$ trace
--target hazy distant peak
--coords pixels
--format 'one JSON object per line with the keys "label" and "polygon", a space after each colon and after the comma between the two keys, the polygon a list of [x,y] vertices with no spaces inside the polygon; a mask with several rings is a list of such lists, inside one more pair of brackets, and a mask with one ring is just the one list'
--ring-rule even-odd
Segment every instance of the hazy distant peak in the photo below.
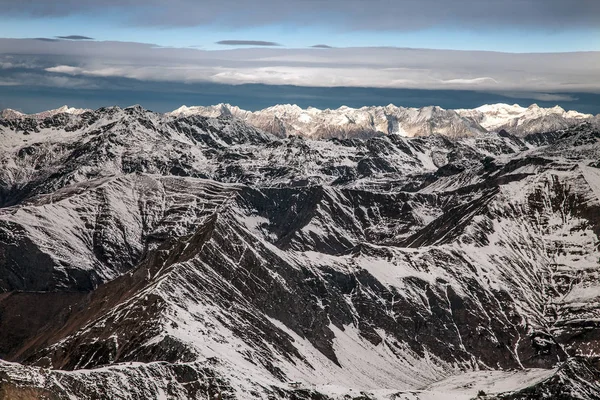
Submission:
{"label": "hazy distant peak", "polygon": [[26,118],[27,117],[29,118],[42,119],[53,116],[59,114],[65,114],[78,115],[91,110],[87,109],[82,109],[66,106],[68,105],[64,105],[58,108],[37,113],[31,114],[25,114],[15,110],[9,109],[3,110],[1,114],[4,119]]}
{"label": "hazy distant peak", "polygon": [[16,119],[21,118],[26,115],[25,114],[15,110],[8,108],[4,110],[2,110],[1,114],[0,114],[3,119]]}

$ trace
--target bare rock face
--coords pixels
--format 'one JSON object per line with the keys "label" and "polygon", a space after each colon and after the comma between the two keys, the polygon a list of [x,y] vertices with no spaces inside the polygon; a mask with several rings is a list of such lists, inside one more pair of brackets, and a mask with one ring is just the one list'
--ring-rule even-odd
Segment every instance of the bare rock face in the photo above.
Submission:
{"label": "bare rock face", "polygon": [[[297,136],[282,138],[255,128],[222,108],[210,116],[166,116],[135,107],[113,107],[79,113],[59,113],[43,118],[0,118],[0,363],[0,398],[74,398],[371,399],[441,399],[451,393],[463,396],[505,399],[562,398],[598,399],[599,324],[600,134],[591,122],[556,131],[515,137],[509,130],[454,139],[439,134],[407,138],[395,133],[363,139],[310,140]],[[445,115],[447,111],[433,108],[412,115]]]}

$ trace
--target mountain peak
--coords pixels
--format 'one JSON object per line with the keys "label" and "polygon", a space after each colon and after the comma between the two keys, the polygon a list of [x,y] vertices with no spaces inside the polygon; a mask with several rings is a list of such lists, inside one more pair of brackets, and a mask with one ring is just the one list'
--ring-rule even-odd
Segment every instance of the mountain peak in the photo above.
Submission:
{"label": "mountain peak", "polygon": [[6,119],[17,119],[22,118],[26,115],[24,113],[8,108],[3,110],[0,114],[1,118]]}

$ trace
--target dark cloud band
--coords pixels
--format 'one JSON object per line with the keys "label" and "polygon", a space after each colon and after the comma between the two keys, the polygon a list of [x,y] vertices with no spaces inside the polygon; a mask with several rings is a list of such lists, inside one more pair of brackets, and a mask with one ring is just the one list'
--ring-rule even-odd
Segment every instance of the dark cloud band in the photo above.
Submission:
{"label": "dark cloud band", "polygon": [[93,40],[93,38],[85,36],[79,35],[69,35],[67,36],[57,36],[56,38],[60,39],[69,40]]}
{"label": "dark cloud band", "polygon": [[133,24],[161,26],[191,26],[217,24],[235,27],[271,23],[297,23],[305,25],[325,25],[348,29],[391,30],[413,30],[435,26],[481,28],[518,27],[530,29],[556,30],[592,28],[597,30],[600,25],[600,1],[595,0],[416,0],[205,0],[200,2],[195,0],[174,0],[168,3],[161,0],[106,0],[102,2],[95,0],[30,0],[23,2],[11,0],[0,0],[0,6],[4,15],[27,15],[35,17],[59,16],[85,13],[106,16],[117,11]]}

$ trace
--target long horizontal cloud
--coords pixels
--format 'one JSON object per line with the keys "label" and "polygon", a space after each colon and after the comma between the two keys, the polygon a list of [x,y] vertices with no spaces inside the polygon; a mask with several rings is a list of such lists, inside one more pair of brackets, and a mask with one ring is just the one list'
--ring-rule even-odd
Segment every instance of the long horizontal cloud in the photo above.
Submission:
{"label": "long horizontal cloud", "polygon": [[525,54],[465,51],[383,48],[286,49],[282,48],[249,48],[213,51],[193,49],[162,48],[147,44],[118,42],[91,42],[69,41],[48,42],[26,39],[0,39],[0,76],[13,68],[49,73],[53,76],[80,78],[95,77],[131,78],[146,81],[195,83],[206,82],[234,84],[255,83],[329,87],[338,86],[425,89],[454,89],[521,92],[565,92],[569,91],[600,92],[600,52]]}
{"label": "long horizontal cloud", "polygon": [[70,35],[66,36],[57,36],[58,39],[73,40],[93,40],[93,38],[85,36],[79,35]]}
{"label": "long horizontal cloud", "polygon": [[100,2],[96,0],[32,0],[21,2],[10,0],[0,0],[1,11],[7,15],[56,16],[85,13],[103,14],[109,15],[116,12],[140,25],[191,26],[218,23],[233,26],[246,26],[267,23],[333,24],[350,29],[410,30],[439,25],[469,27],[511,27],[542,28],[551,30],[571,28],[598,28],[600,24],[600,3],[596,0],[438,0],[267,0],[172,0],[168,2],[161,0],[107,0]]}
{"label": "long horizontal cloud", "polygon": [[216,44],[222,45],[237,46],[280,46],[280,44],[275,42],[268,41],[248,40],[224,40],[216,42]]}

